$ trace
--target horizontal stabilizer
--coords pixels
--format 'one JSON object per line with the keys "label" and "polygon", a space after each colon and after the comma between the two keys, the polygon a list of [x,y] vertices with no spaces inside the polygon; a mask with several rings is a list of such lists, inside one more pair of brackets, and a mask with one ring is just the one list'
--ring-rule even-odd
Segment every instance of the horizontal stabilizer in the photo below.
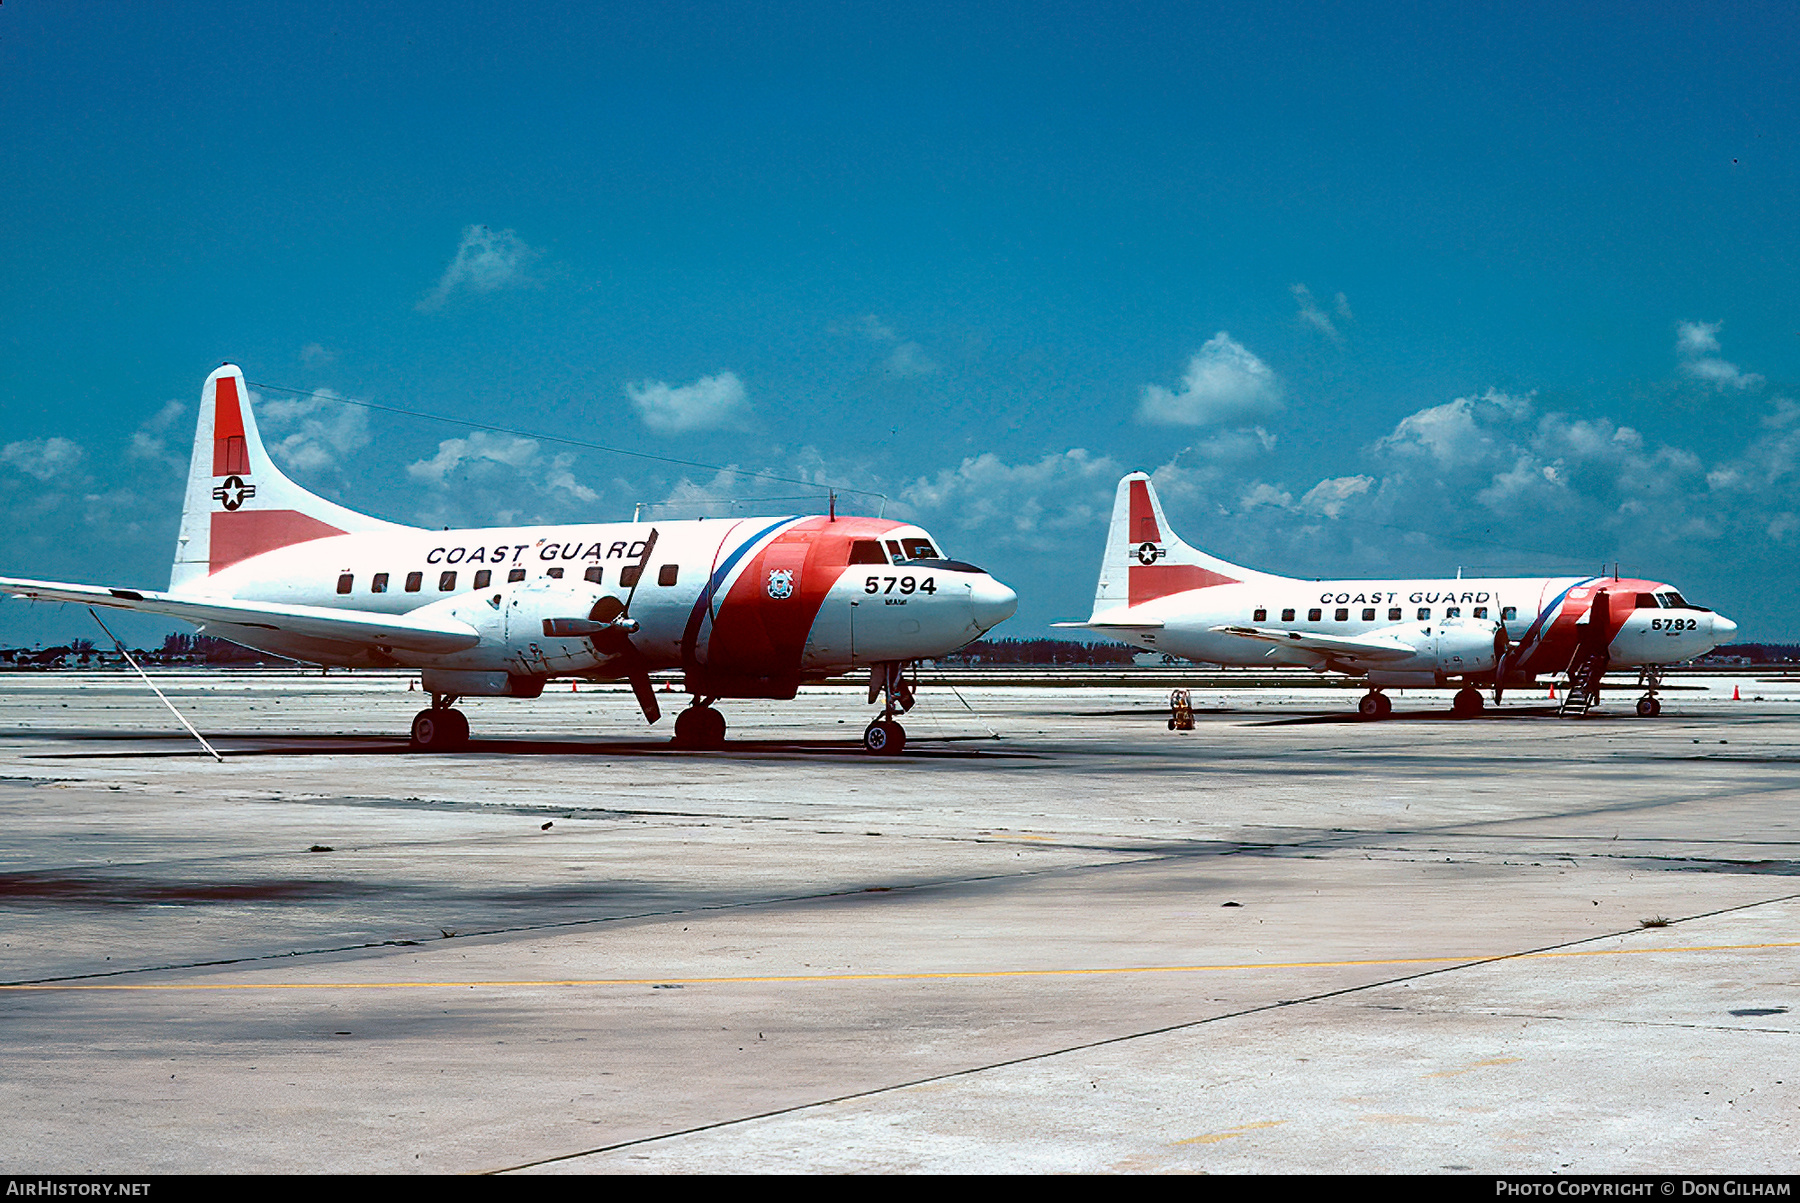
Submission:
{"label": "horizontal stabilizer", "polygon": [[0,592],[25,598],[68,602],[165,615],[201,626],[221,625],[277,631],[305,638],[401,649],[415,652],[448,653],[475,646],[481,639],[474,627],[448,616],[388,615],[362,611],[285,604],[176,596],[164,593],[40,581],[0,578]]}

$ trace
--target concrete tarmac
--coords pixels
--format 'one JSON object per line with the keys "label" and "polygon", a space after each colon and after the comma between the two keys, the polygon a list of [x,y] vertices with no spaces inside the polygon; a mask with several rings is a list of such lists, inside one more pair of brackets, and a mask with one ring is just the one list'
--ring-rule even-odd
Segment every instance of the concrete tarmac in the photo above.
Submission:
{"label": "concrete tarmac", "polygon": [[227,759],[213,764],[142,685],[119,675],[0,676],[0,1160],[11,1173],[246,1172],[1172,1172],[1787,1173],[1800,1172],[1800,828],[1800,680],[1692,679],[1654,720],[1633,716],[1629,690],[1586,719],[1556,719],[1536,693],[1471,722],[1447,718],[1448,693],[1398,696],[1392,721],[1348,722],[1354,693],[1294,690],[1203,691],[1196,731],[1169,732],[1163,688],[930,688],[907,718],[908,752],[890,761],[861,753],[862,694],[820,687],[790,702],[726,702],[732,741],[723,752],[675,752],[645,730],[622,689],[467,703],[477,743],[463,755],[408,754],[403,735],[421,700],[400,678],[206,673],[158,678]]}

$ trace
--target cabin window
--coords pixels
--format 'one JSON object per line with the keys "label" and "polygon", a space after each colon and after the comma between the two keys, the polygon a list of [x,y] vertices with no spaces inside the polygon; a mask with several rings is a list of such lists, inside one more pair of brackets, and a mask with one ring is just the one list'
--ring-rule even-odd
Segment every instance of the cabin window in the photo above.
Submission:
{"label": "cabin window", "polygon": [[491,584],[492,574],[491,570],[484,569],[476,572],[473,584],[473,589],[480,590],[487,588]]}
{"label": "cabin window", "polygon": [[665,564],[659,569],[658,578],[658,584],[665,587],[674,586],[678,579],[678,564]]}
{"label": "cabin window", "polygon": [[1391,622],[1397,622],[1402,620],[1403,612],[1400,607],[1391,607],[1388,612],[1388,620]]}
{"label": "cabin window", "polygon": [[1658,609],[1660,604],[1654,594],[1644,593],[1637,593],[1635,600],[1635,609]]}
{"label": "cabin window", "polygon": [[1376,614],[1376,610],[1372,607],[1368,608],[1364,608],[1362,612],[1362,621],[1368,622],[1375,620]]}
{"label": "cabin window", "polygon": [[1428,621],[1431,617],[1431,609],[1428,607],[1422,607],[1417,610],[1416,617],[1418,621]]}
{"label": "cabin window", "polygon": [[406,592],[419,592],[422,586],[422,572],[418,571],[414,571],[407,574],[404,587]]}
{"label": "cabin window", "polygon": [[1295,619],[1295,609],[1288,608],[1281,611],[1281,621],[1286,622],[1293,622]]}
{"label": "cabin window", "polygon": [[1451,619],[1458,618],[1462,615],[1460,607],[1447,607],[1445,613],[1445,619]]}
{"label": "cabin window", "polygon": [[1258,608],[1253,611],[1252,622],[1264,622],[1267,618],[1267,612],[1266,608]]}
{"label": "cabin window", "polygon": [[371,593],[387,593],[390,576],[388,573],[376,573],[372,579],[371,584]]}
{"label": "cabin window", "polygon": [[438,588],[440,592],[450,592],[455,589],[457,574],[454,570],[440,573]]}
{"label": "cabin window", "polygon": [[1482,607],[1476,607],[1473,611],[1473,617],[1479,619],[1486,619],[1488,616],[1488,608],[1484,606]]}
{"label": "cabin window", "polygon": [[346,595],[351,592],[353,585],[353,574],[349,573],[343,573],[337,578],[336,592],[341,595]]}
{"label": "cabin window", "polygon": [[1322,611],[1318,608],[1313,608],[1308,610],[1308,622],[1317,622],[1321,620],[1322,616]]}
{"label": "cabin window", "polygon": [[1349,612],[1347,608],[1339,607],[1334,612],[1334,621],[1342,622],[1347,621]]}
{"label": "cabin window", "polygon": [[554,579],[560,579],[564,576],[564,571],[562,567],[552,567],[546,570],[547,577]]}
{"label": "cabin window", "polygon": [[848,561],[849,565],[870,564],[882,565],[888,562],[882,551],[880,542],[876,540],[855,540],[852,544]]}
{"label": "cabin window", "polygon": [[1517,615],[1516,607],[1504,607],[1501,616],[1503,621],[1511,621],[1516,619]]}
{"label": "cabin window", "polygon": [[509,571],[507,579],[509,583],[514,583],[524,581],[526,577],[526,570],[522,568],[514,568]]}
{"label": "cabin window", "polygon": [[637,584],[641,574],[641,568],[636,565],[621,567],[619,581],[621,586],[628,589],[634,588]]}
{"label": "cabin window", "polygon": [[603,568],[597,565],[588,567],[585,571],[584,575],[584,579],[589,582],[596,584],[601,584],[603,577]]}

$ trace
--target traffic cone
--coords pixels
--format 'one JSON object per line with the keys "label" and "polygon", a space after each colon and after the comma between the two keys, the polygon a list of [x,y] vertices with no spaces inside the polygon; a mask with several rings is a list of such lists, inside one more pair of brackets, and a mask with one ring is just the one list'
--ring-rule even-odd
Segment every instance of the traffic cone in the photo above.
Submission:
{"label": "traffic cone", "polygon": [[1557,700],[1558,695],[1557,694],[1555,683],[1553,681],[1550,686],[1549,695],[1549,700]]}
{"label": "traffic cone", "polygon": [[572,680],[571,685],[571,692],[578,692],[578,683]]}
{"label": "traffic cone", "polygon": [[1732,700],[1737,701],[1741,699],[1738,687],[1734,685],[1734,688]]}

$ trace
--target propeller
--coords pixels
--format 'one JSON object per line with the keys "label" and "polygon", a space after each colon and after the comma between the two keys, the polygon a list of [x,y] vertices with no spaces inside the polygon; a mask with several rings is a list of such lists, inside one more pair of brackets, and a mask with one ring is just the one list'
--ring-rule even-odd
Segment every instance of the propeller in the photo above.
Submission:
{"label": "propeller", "polygon": [[659,533],[653,528],[645,542],[644,549],[635,567],[624,569],[633,573],[626,599],[622,602],[610,595],[603,597],[594,605],[587,619],[545,619],[543,625],[545,636],[587,637],[602,654],[617,658],[647,721],[652,724],[660,720],[661,710],[649,679],[647,661],[629,639],[639,630],[639,623],[628,614],[654,551]]}
{"label": "propeller", "polygon": [[1510,642],[1504,623],[1496,624],[1494,644],[1495,650],[1495,675],[1493,689],[1493,702],[1497,706],[1501,703],[1504,687],[1505,674],[1508,666],[1508,660],[1515,646]]}

